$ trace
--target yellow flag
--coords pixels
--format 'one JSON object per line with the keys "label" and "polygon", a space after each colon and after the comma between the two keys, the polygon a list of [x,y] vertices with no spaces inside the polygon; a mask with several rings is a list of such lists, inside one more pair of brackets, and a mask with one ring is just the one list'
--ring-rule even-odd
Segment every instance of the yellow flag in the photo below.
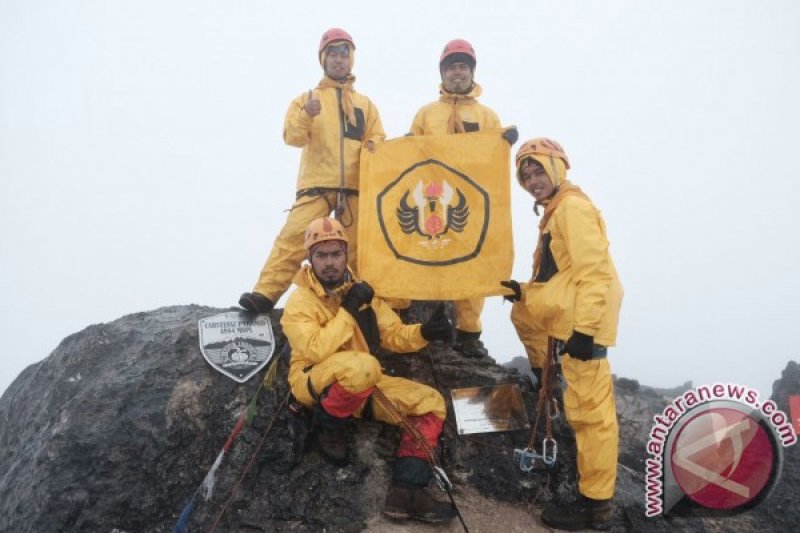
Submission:
{"label": "yellow flag", "polygon": [[358,241],[358,272],[381,296],[422,300],[456,300],[506,293],[499,283],[510,278],[513,261],[513,249],[510,207],[510,148],[498,129],[479,133],[403,137],[378,144],[374,153],[362,151],[361,160]]}

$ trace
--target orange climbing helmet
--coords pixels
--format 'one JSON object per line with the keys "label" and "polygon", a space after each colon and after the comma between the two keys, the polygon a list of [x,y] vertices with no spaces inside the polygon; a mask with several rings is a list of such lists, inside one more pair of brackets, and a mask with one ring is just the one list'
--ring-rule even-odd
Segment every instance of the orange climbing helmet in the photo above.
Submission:
{"label": "orange climbing helmet", "polygon": [[554,186],[558,187],[566,178],[566,170],[570,168],[569,160],[565,152],[559,143],[551,139],[544,137],[540,137],[529,140],[522,144],[517,153],[516,158],[516,172],[518,181],[522,184],[521,176],[522,166],[525,161],[529,158],[536,160],[542,165],[549,176]]}
{"label": "orange climbing helmet", "polygon": [[328,217],[320,217],[311,222],[305,232],[304,239],[304,246],[306,250],[310,252],[312,247],[322,242],[334,240],[342,241],[347,245],[348,239],[344,228],[340,222],[335,219]]}
{"label": "orange climbing helmet", "polygon": [[551,139],[544,137],[540,137],[529,140],[522,144],[519,149],[516,156],[516,165],[518,169],[521,162],[527,157],[537,155],[556,157],[561,158],[564,162],[567,169],[570,168],[569,160],[565,152],[559,143]]}

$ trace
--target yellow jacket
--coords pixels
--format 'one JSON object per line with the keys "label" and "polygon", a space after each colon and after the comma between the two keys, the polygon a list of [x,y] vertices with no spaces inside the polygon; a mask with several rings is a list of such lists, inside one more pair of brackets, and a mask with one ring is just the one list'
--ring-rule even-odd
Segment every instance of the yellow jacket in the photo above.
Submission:
{"label": "yellow jacket", "polygon": [[[424,106],[415,115],[410,132],[415,135],[441,135],[455,133],[449,130],[450,118],[453,112],[453,104],[445,102],[441,99]],[[467,96],[470,98],[461,100],[457,107],[459,115],[464,124],[465,132],[480,131],[502,127],[498,116],[494,111],[478,102],[475,98],[481,94],[481,87],[475,83],[472,90]],[[447,98],[447,93],[443,93],[443,98]]]}
{"label": "yellow jacket", "polygon": [[366,96],[353,92],[352,99],[357,124],[350,124],[344,117],[339,104],[340,88],[315,88],[312,94],[321,101],[321,111],[316,117],[310,117],[303,108],[309,98],[308,91],[292,101],[286,114],[283,135],[286,144],[303,148],[297,181],[297,191],[312,188],[342,188],[359,190],[359,168],[361,147],[368,141],[379,142],[386,138],[377,108]]}
{"label": "yellow jacket", "polygon": [[594,343],[612,347],[616,341],[617,327],[623,291],[609,252],[605,225],[600,213],[587,197],[574,195],[564,197],[555,208],[540,236],[540,242],[547,244],[543,249],[539,270],[523,288],[524,297],[517,305],[525,305],[530,313],[549,336],[566,341],[574,330],[594,337]]}
{"label": "yellow jacket", "polygon": [[[340,307],[341,298],[346,294],[353,282],[347,282],[331,294],[327,293],[314,275],[309,265],[304,265],[293,280],[298,287],[287,300],[281,322],[284,332],[292,348],[292,356],[289,374],[289,383],[294,383],[295,379],[307,366],[319,363],[335,353],[348,350],[369,352],[369,347],[355,320],[349,312]],[[381,344],[385,349],[398,353],[416,352],[428,344],[421,334],[421,325],[405,325],[388,305],[375,295],[371,305],[375,313],[381,338]]]}

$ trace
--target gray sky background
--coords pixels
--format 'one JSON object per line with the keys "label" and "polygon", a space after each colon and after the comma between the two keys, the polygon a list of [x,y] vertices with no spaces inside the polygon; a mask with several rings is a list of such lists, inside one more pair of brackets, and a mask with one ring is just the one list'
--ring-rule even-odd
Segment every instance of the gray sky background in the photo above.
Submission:
{"label": "gray sky background", "polygon": [[[282,143],[283,116],[291,99],[317,84],[322,74],[316,54],[321,32],[333,26],[345,27],[356,39],[356,88],[377,103],[389,137],[405,134],[418,107],[437,98],[439,53],[447,41],[458,36],[472,41],[478,56],[476,79],[485,89],[481,101],[498,112],[504,124],[517,124],[522,139],[545,135],[561,141],[572,161],[571,179],[591,196],[606,218],[613,256],[626,291],[617,346],[610,354],[614,373],[657,386],[725,381],[757,387],[765,397],[789,359],[800,359],[796,330],[800,309],[800,177],[794,160],[800,147],[800,3],[789,1],[570,1],[416,2],[74,1],[3,0],[0,4],[0,276],[1,392],[28,365],[45,358],[62,338],[95,323],[111,321],[123,315],[173,304],[235,305],[241,291],[250,290],[293,199],[300,151]],[[531,211],[532,200],[514,184],[513,213],[516,279],[529,278],[538,220]],[[493,297],[484,309],[484,341],[499,362],[524,353],[508,318],[510,306]]]}

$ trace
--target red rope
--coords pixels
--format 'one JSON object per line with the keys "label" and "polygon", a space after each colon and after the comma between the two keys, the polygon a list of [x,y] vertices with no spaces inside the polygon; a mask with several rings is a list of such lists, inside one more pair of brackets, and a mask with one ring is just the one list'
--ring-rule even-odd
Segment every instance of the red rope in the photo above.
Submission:
{"label": "red rope", "polygon": [[233,499],[238,489],[246,476],[252,467],[259,452],[264,443],[269,432],[288,401],[291,392],[288,392],[281,403],[276,409],[274,414],[270,422],[266,428],[259,442],[243,472],[235,485],[231,490],[227,499],[216,519],[208,531],[210,533],[214,533]]}

